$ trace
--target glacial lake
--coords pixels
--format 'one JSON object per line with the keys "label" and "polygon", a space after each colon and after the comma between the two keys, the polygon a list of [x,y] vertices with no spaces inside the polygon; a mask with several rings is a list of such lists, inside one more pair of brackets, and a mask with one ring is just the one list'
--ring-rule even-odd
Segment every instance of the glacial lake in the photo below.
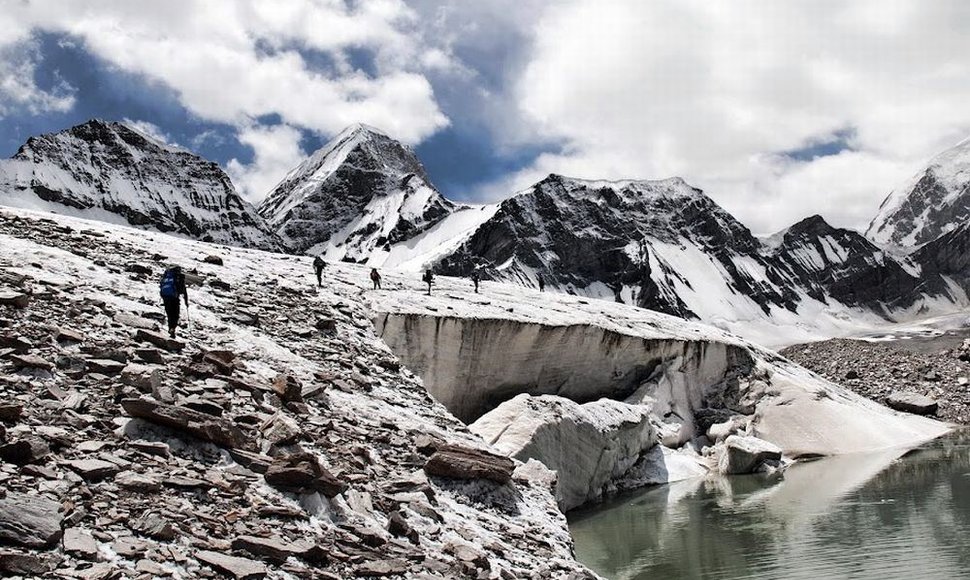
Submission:
{"label": "glacial lake", "polygon": [[905,453],[899,451],[829,458],[792,466],[781,479],[752,476],[686,481],[644,490],[570,514],[570,528],[575,541],[578,559],[606,578],[618,580],[649,579],[935,579],[970,578],[970,432],[962,431]]}

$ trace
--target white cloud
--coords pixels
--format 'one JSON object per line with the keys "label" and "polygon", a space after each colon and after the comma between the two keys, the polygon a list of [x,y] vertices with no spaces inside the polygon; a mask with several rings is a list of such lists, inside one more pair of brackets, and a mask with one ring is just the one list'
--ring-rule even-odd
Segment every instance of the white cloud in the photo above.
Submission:
{"label": "white cloud", "polygon": [[[191,113],[208,120],[246,126],[253,118],[277,113],[285,122],[325,134],[332,134],[358,120],[382,127],[410,143],[418,142],[448,123],[435,102],[433,89],[420,70],[421,39],[410,34],[415,16],[401,0],[376,0],[348,5],[338,0],[284,0],[277,2],[222,0],[179,0],[163,3],[135,3],[119,0],[90,3],[66,3],[49,0],[15,3],[0,22],[0,32],[8,29],[3,24],[13,22],[23,30],[43,30],[74,35],[83,47],[116,68],[171,87]],[[373,76],[339,67],[329,70],[310,66],[299,49],[327,53],[335,63],[346,60],[345,52],[352,49],[371,51],[380,66]]]}
{"label": "white cloud", "polygon": [[[231,167],[245,192],[252,198],[266,192],[253,189],[274,182],[286,172],[280,161],[297,161],[296,127],[332,136],[349,124],[363,122],[378,126],[408,143],[416,144],[449,123],[437,104],[431,83],[424,76],[425,69],[445,70],[451,65],[448,53],[424,43],[417,14],[402,0],[372,0],[349,3],[339,0],[174,0],[162,3],[121,0],[64,3],[53,0],[35,0],[6,5],[0,19],[0,45],[22,40],[31,30],[68,34],[77,44],[116,69],[137,75],[172,90],[188,112],[204,120],[230,124],[241,130],[240,139],[257,150],[255,165],[244,168],[237,160]],[[27,60],[15,76],[0,68],[0,89],[37,110],[70,107],[70,98],[39,93],[25,82],[35,61]],[[287,128],[262,129],[254,125],[259,117],[277,114]],[[353,55],[363,52],[374,63],[365,72],[354,67]],[[271,144],[286,146],[281,152],[269,152]]]}
{"label": "white cloud", "polygon": [[254,152],[254,161],[249,164],[244,164],[237,159],[231,159],[227,165],[227,172],[240,193],[252,202],[257,203],[276,185],[287,172],[299,164],[306,155],[300,146],[301,134],[298,129],[284,124],[270,127],[251,126],[240,131],[238,138],[240,142],[252,148]]}
{"label": "white cloud", "polygon": [[[562,153],[541,155],[530,167],[480,188],[478,196],[494,199],[531,184],[549,172],[601,178],[661,178],[679,174],[708,193],[757,232],[769,232],[816,211],[839,225],[863,227],[890,189],[936,153],[970,134],[970,34],[970,9],[963,0],[855,0],[653,0],[610,0],[447,2],[432,0],[278,0],[206,0],[65,2],[36,0],[10,3],[0,13],[0,47],[23,42],[36,30],[59,32],[114,67],[170,89],[195,117],[234,125],[256,154],[253,165],[232,164],[233,176],[252,199],[264,193],[300,158],[298,128],[327,136],[358,120],[375,125],[414,145],[449,123],[443,108],[471,133],[486,131],[505,156],[535,144],[560,144]],[[47,95],[32,89],[35,55],[25,60],[0,59],[0,91],[34,107],[62,110],[72,103],[69,90]],[[849,129],[852,150],[802,163],[781,155]],[[257,118],[276,114],[283,124],[260,128]]]}
{"label": "white cloud", "polygon": [[43,90],[36,85],[35,80],[36,67],[40,59],[36,46],[32,42],[20,41],[6,46],[0,45],[0,118],[20,112],[36,115],[48,112],[60,112],[68,110],[74,105],[74,88],[62,82],[58,83],[50,90]]}
{"label": "white cloud", "polygon": [[[534,51],[515,88],[522,112],[537,137],[559,137],[569,145],[564,155],[542,157],[512,182],[521,187],[544,170],[586,177],[661,177],[681,175],[704,189],[757,232],[776,230],[809,213],[820,213],[838,224],[862,227],[897,180],[918,169],[926,159],[970,133],[970,63],[964,56],[970,53],[970,10],[956,0],[927,3],[914,0],[798,1],[659,0],[654,2],[576,0],[548,9],[536,26]],[[854,130],[853,151],[800,164],[776,153],[798,149],[848,127]]]}
{"label": "white cloud", "polygon": [[123,124],[147,137],[166,145],[178,147],[179,145],[173,141],[169,135],[156,125],[150,122],[142,120],[133,120],[125,117],[122,121]]}

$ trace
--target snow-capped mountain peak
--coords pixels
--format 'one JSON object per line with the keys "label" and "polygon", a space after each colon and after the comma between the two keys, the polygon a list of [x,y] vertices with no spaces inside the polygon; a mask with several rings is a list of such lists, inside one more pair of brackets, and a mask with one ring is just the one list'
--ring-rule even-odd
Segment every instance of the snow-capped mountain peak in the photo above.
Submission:
{"label": "snow-capped mountain peak", "polygon": [[10,160],[0,161],[0,204],[31,209],[39,209],[155,229],[201,240],[266,249],[280,249],[279,239],[270,232],[253,207],[239,196],[225,172],[216,164],[181,148],[163,143],[121,123],[95,119],[63,131],[31,137]]}
{"label": "snow-capped mountain peak", "polygon": [[330,259],[365,261],[376,251],[428,229],[459,207],[447,200],[431,185],[423,166],[411,148],[393,139],[380,130],[361,123],[347,128],[291,171],[270,193],[259,207],[260,213],[295,251],[325,254]]}
{"label": "snow-capped mountain peak", "polygon": [[876,216],[869,226],[866,235],[879,243],[911,248],[931,241],[970,219],[970,138],[934,157],[924,169],[892,191],[882,203]]}

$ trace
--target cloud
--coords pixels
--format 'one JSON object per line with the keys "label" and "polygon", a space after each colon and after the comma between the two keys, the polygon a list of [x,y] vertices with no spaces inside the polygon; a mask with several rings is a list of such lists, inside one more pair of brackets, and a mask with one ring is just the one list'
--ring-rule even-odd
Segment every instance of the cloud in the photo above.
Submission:
{"label": "cloud", "polygon": [[[108,0],[96,3],[64,3],[48,0],[14,3],[0,22],[0,31],[17,28],[3,25],[12,21],[24,30],[39,30],[72,35],[81,46],[113,67],[171,88],[189,112],[205,120],[244,126],[261,116],[277,114],[287,123],[324,134],[332,134],[359,120],[382,127],[410,143],[418,142],[449,123],[435,102],[433,87],[421,73],[419,55],[424,49],[411,33],[414,15],[402,0],[378,0],[348,4],[335,0],[283,0],[276,2],[221,0],[174,0],[163,4]],[[347,51],[364,50],[374,54],[379,67],[371,74],[341,66],[311,66],[307,55],[312,51],[325,52],[333,63],[347,62]]]}
{"label": "cloud", "polygon": [[123,124],[147,137],[166,145],[178,147],[179,145],[172,140],[170,136],[159,127],[151,122],[140,120],[133,120],[125,117],[122,121]]}
{"label": "cloud", "polygon": [[[918,169],[926,159],[970,134],[970,62],[963,57],[970,52],[970,6],[954,0],[935,2],[862,0],[850,3],[822,0],[788,2],[699,0],[613,1],[576,0],[548,9],[536,24],[533,50],[513,89],[527,125],[537,136],[566,142],[565,154],[539,157],[534,165],[505,182],[521,187],[544,170],[584,177],[660,178],[678,174],[704,189],[757,232],[778,229],[809,212],[819,212],[841,225],[862,227],[897,180]],[[840,132],[852,134],[848,150],[799,162],[779,154],[826,141]]]}
{"label": "cloud", "polygon": [[35,82],[35,72],[40,56],[35,45],[31,42],[21,41],[6,46],[0,45],[0,118],[22,112],[32,115],[37,115],[49,112],[61,112],[69,110],[75,104],[74,88],[63,82],[57,82],[48,90],[41,89]]}
{"label": "cloud", "polygon": [[227,165],[227,172],[241,194],[253,203],[258,203],[281,179],[287,172],[295,167],[305,158],[306,153],[300,148],[301,132],[292,126],[282,125],[263,127],[254,125],[241,130],[237,138],[240,142],[252,148],[254,155],[252,163],[246,164],[234,158]]}

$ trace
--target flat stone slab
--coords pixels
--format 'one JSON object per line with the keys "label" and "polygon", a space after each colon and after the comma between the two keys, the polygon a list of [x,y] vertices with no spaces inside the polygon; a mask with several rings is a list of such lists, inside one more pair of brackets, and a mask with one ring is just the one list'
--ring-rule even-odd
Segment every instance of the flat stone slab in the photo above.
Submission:
{"label": "flat stone slab", "polygon": [[210,551],[201,550],[195,553],[196,558],[201,562],[209,566],[218,571],[238,580],[255,580],[263,578],[267,575],[268,569],[264,564],[250,559],[232,556]]}
{"label": "flat stone slab", "polygon": [[103,480],[113,476],[120,471],[119,465],[98,459],[83,459],[81,460],[68,460],[63,463],[80,475],[85,481],[95,482]]}
{"label": "flat stone slab", "polygon": [[78,528],[71,528],[64,530],[63,541],[64,550],[69,553],[73,553],[85,559],[93,559],[97,558],[98,548],[97,542],[90,533]]}
{"label": "flat stone slab", "polygon": [[900,411],[921,415],[931,415],[936,413],[938,409],[938,402],[932,398],[913,392],[893,392],[886,399],[886,405],[891,408]]}
{"label": "flat stone slab", "polygon": [[109,359],[91,359],[86,361],[86,370],[89,372],[93,372],[111,376],[116,375],[122,372],[126,365],[123,363]]}
{"label": "flat stone slab", "polygon": [[437,449],[424,466],[424,470],[428,475],[460,479],[486,479],[500,483],[505,483],[510,480],[514,467],[514,461],[509,458],[477,449],[452,445],[448,445]]}
{"label": "flat stone slab", "polygon": [[46,548],[56,543],[62,536],[61,522],[63,518],[59,512],[61,507],[59,503],[41,496],[35,496],[14,492],[8,492],[5,498],[0,498],[0,542],[34,548]]}
{"label": "flat stone slab", "polygon": [[184,342],[174,339],[168,337],[159,333],[144,329],[140,329],[136,331],[135,338],[136,341],[145,342],[152,344],[157,347],[170,352],[177,352],[183,350],[185,346]]}
{"label": "flat stone slab", "polygon": [[50,371],[54,368],[53,364],[39,356],[26,354],[13,354],[8,357],[15,367],[20,369],[29,368],[41,369]]}
{"label": "flat stone slab", "polygon": [[302,493],[317,491],[329,498],[334,497],[347,490],[347,485],[338,479],[320,464],[319,460],[313,455],[309,453],[301,453],[275,459],[263,475],[268,485],[281,490]]}
{"label": "flat stone slab", "polygon": [[251,448],[253,443],[242,431],[229,420],[185,407],[161,403],[147,399],[126,399],[121,401],[121,405],[130,416],[140,418],[150,422],[184,432],[200,439],[225,447],[247,449]]}
{"label": "flat stone slab", "polygon": [[265,538],[253,536],[243,535],[232,540],[231,546],[233,550],[240,550],[270,562],[279,564],[284,562],[291,556],[299,556],[308,552],[313,548],[313,544],[305,541],[286,541],[278,537]]}

